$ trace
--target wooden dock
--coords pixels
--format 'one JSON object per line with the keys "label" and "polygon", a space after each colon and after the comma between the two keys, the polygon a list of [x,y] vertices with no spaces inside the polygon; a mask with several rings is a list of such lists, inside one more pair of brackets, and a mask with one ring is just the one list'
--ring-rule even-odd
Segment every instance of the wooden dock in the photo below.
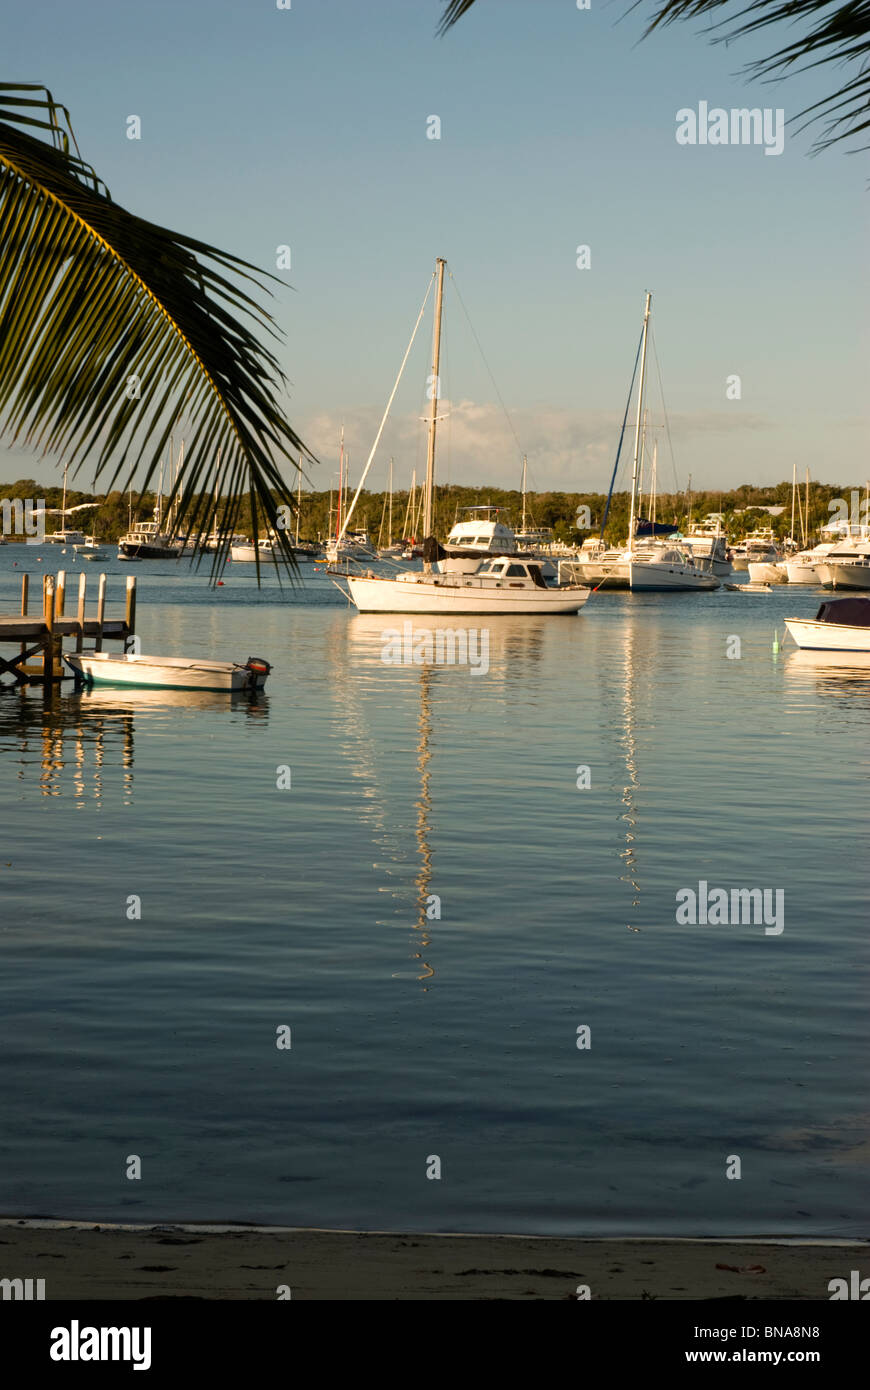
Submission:
{"label": "wooden dock", "polygon": [[9,658],[0,655],[0,676],[12,674],[15,685],[36,681],[48,687],[68,674],[62,660],[64,638],[74,638],[74,651],[82,651],[88,638],[91,649],[99,651],[105,639],[118,640],[126,650],[129,639],[135,636],[136,576],[127,576],[124,618],[105,619],[107,575],[100,574],[95,616],[87,616],[87,575],[83,572],[79,575],[76,617],[66,615],[66,573],[60,570],[56,576],[44,575],[41,612],[29,613],[29,574],[22,574],[21,609],[18,615],[0,615],[0,644],[18,643],[18,654]]}

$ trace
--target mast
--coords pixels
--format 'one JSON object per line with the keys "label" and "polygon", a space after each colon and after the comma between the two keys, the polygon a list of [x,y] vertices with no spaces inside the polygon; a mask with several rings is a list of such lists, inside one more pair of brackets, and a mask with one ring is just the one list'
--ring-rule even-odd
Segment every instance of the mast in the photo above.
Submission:
{"label": "mast", "polygon": [[61,529],[66,530],[66,510],[67,488],[67,481],[68,463],[64,465],[63,482],[62,515]]}
{"label": "mast", "polygon": [[392,513],[393,491],[393,459],[391,456],[390,461],[389,486],[389,510],[388,533],[387,542],[388,546],[392,545]]}
{"label": "mast", "polygon": [[809,516],[809,498],[810,476],[809,466],[807,466],[806,483],[806,501],[805,508],[806,528],[805,533],[804,546],[808,545],[810,537]]}
{"label": "mast", "polygon": [[416,501],[416,468],[412,472],[412,478],[411,487],[407,503],[404,527],[406,537],[410,537],[411,533],[410,529],[413,524]]}
{"label": "mast", "polygon": [[792,462],[791,471],[791,537],[793,542],[795,538],[795,492],[798,491],[798,464]]}
{"label": "mast", "polygon": [[437,289],[436,293],[431,382],[431,407],[428,437],[426,482],[425,486],[422,534],[424,539],[430,535],[432,530],[432,515],[437,415],[439,399],[439,383],[443,285],[445,262],[444,258],[438,258],[436,263],[437,271]]}
{"label": "mast", "polygon": [[638,472],[638,483],[637,488],[638,510],[641,511],[643,503],[643,489],[645,465],[645,456],[649,411],[646,407],[644,410],[641,434],[640,456]]}
{"label": "mast", "polygon": [[182,438],[178,457],[175,462],[175,467],[173,485],[173,502],[170,521],[170,528],[174,535],[177,519],[177,504],[178,502],[177,491],[178,480],[180,476],[183,465],[184,447],[184,440]]}
{"label": "mast", "polygon": [[524,453],[523,458],[522,487],[522,515],[521,530],[524,534],[526,530],[526,497],[527,475],[527,458]]}
{"label": "mast", "polygon": [[341,530],[341,524],[343,493],[344,446],[344,428],[342,424],[340,435],[340,462],[338,484],[337,517],[336,522],[336,540],[338,540]]}
{"label": "mast", "polygon": [[[155,509],[155,517],[157,524],[157,530],[158,534],[162,534],[162,502],[165,460],[161,459],[158,487],[157,503]],[[170,435],[169,444],[169,459],[171,464],[172,455],[174,446],[172,434]]]}
{"label": "mast", "polygon": [[651,293],[647,292],[646,296],[643,326],[640,373],[637,408],[632,480],[629,529],[629,551],[633,551],[634,541],[638,470],[641,435],[641,426],[643,415],[643,401],[647,345],[651,300]]}

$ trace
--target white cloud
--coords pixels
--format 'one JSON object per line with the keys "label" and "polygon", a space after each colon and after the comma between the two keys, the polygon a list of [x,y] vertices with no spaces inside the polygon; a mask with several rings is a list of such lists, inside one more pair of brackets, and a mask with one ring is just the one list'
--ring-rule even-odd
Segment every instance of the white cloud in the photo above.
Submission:
{"label": "white cloud", "polygon": [[[442,483],[490,484],[509,488],[520,486],[522,452],[528,454],[530,490],[606,490],[609,484],[622,418],[613,411],[570,410],[541,405],[513,411],[508,421],[499,405],[462,400],[440,402],[437,475]],[[724,486],[747,480],[733,460],[738,438],[744,455],[746,437],[769,431],[774,426],[758,413],[722,411],[675,415],[670,421],[679,486],[685,486],[688,471],[702,486],[701,469],[696,465],[699,438],[704,440],[704,454],[712,452],[711,439],[720,436],[715,455],[733,459],[728,481],[709,465],[702,470]],[[326,411],[298,422],[298,429],[322,463],[311,475],[316,487],[328,487],[337,474],[339,433],[343,423],[352,485],[357,485],[382,416],[375,407],[354,407],[342,415]],[[426,420],[400,413],[387,422],[367,484],[376,491],[387,484],[389,455],[393,455],[395,488],[408,487],[414,467],[420,481],[426,462]],[[656,431],[661,488],[668,490],[674,485],[669,452],[662,430]],[[629,420],[620,461],[620,478],[630,469],[633,443],[633,422]],[[776,470],[766,481],[779,481]]]}

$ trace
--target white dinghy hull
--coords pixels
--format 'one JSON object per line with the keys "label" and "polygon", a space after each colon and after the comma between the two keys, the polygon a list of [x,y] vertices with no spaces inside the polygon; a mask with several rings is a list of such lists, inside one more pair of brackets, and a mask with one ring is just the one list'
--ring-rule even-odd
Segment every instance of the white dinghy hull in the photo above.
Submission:
{"label": "white dinghy hull", "polygon": [[823,621],[786,619],[786,627],[798,646],[803,650],[845,651],[870,653],[870,627],[850,626]]}
{"label": "white dinghy hull", "polygon": [[64,654],[64,660],[75,676],[89,684],[107,684],[169,689],[238,692],[261,690],[271,669],[268,662],[250,657],[247,664],[199,659],[163,657],[131,653],[83,652]]}

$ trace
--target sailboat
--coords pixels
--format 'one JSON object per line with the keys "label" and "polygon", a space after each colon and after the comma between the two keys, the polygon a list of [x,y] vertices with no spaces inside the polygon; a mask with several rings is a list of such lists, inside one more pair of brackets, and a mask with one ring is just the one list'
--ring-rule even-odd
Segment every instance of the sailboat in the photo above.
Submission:
{"label": "sailboat", "polygon": [[[389,559],[401,557],[404,547],[404,542],[393,542],[393,460],[391,456],[389,471],[388,516],[386,516],[387,524],[386,530],[387,546],[381,546],[382,535],[379,531],[377,553],[378,559]],[[381,527],[382,529],[386,514],[382,513]]]}
{"label": "sailboat", "polygon": [[63,492],[62,505],[60,509],[48,509],[44,515],[55,515],[59,514],[62,518],[61,529],[45,535],[42,540],[35,543],[44,544],[55,544],[63,546],[82,546],[86,544],[88,539],[81,530],[66,528],[66,517],[74,512],[95,509],[99,504],[95,502],[82,504],[70,508],[66,507],[68,464],[65,464],[63,474]]}
{"label": "sailboat", "polygon": [[[437,258],[435,274],[436,289],[431,378],[431,406],[428,430],[427,463],[423,508],[424,571],[405,571],[394,577],[379,576],[370,571],[363,576],[343,575],[351,600],[361,612],[468,615],[485,613],[552,614],[577,613],[590,596],[590,590],[577,584],[548,585],[543,576],[540,561],[517,556],[491,557],[471,574],[461,572],[437,573],[432,566],[440,547],[432,534],[439,376],[445,259]],[[345,529],[359,496],[386,418],[386,412],[355,496],[345,518]],[[387,408],[388,412],[413,342],[413,335]],[[424,312],[421,308],[414,335]]]}
{"label": "sailboat", "polygon": [[606,548],[602,542],[585,542],[580,561],[563,563],[560,568],[600,587],[627,588],[633,591],[684,591],[717,589],[721,585],[711,566],[697,563],[690,547],[677,535],[661,539],[662,529],[649,523],[650,531],[648,539],[643,535],[638,514],[638,475],[643,443],[644,399],[648,334],[651,308],[651,293],[646,293],[640,352],[640,374],[637,403],[628,540],[623,548]]}
{"label": "sailboat", "polygon": [[374,558],[374,552],[367,530],[348,530],[347,523],[350,512],[343,516],[348,487],[349,467],[349,454],[344,447],[344,429],[342,425],[340,437],[339,477],[335,535],[325,546],[326,559],[330,563],[359,557]]}

